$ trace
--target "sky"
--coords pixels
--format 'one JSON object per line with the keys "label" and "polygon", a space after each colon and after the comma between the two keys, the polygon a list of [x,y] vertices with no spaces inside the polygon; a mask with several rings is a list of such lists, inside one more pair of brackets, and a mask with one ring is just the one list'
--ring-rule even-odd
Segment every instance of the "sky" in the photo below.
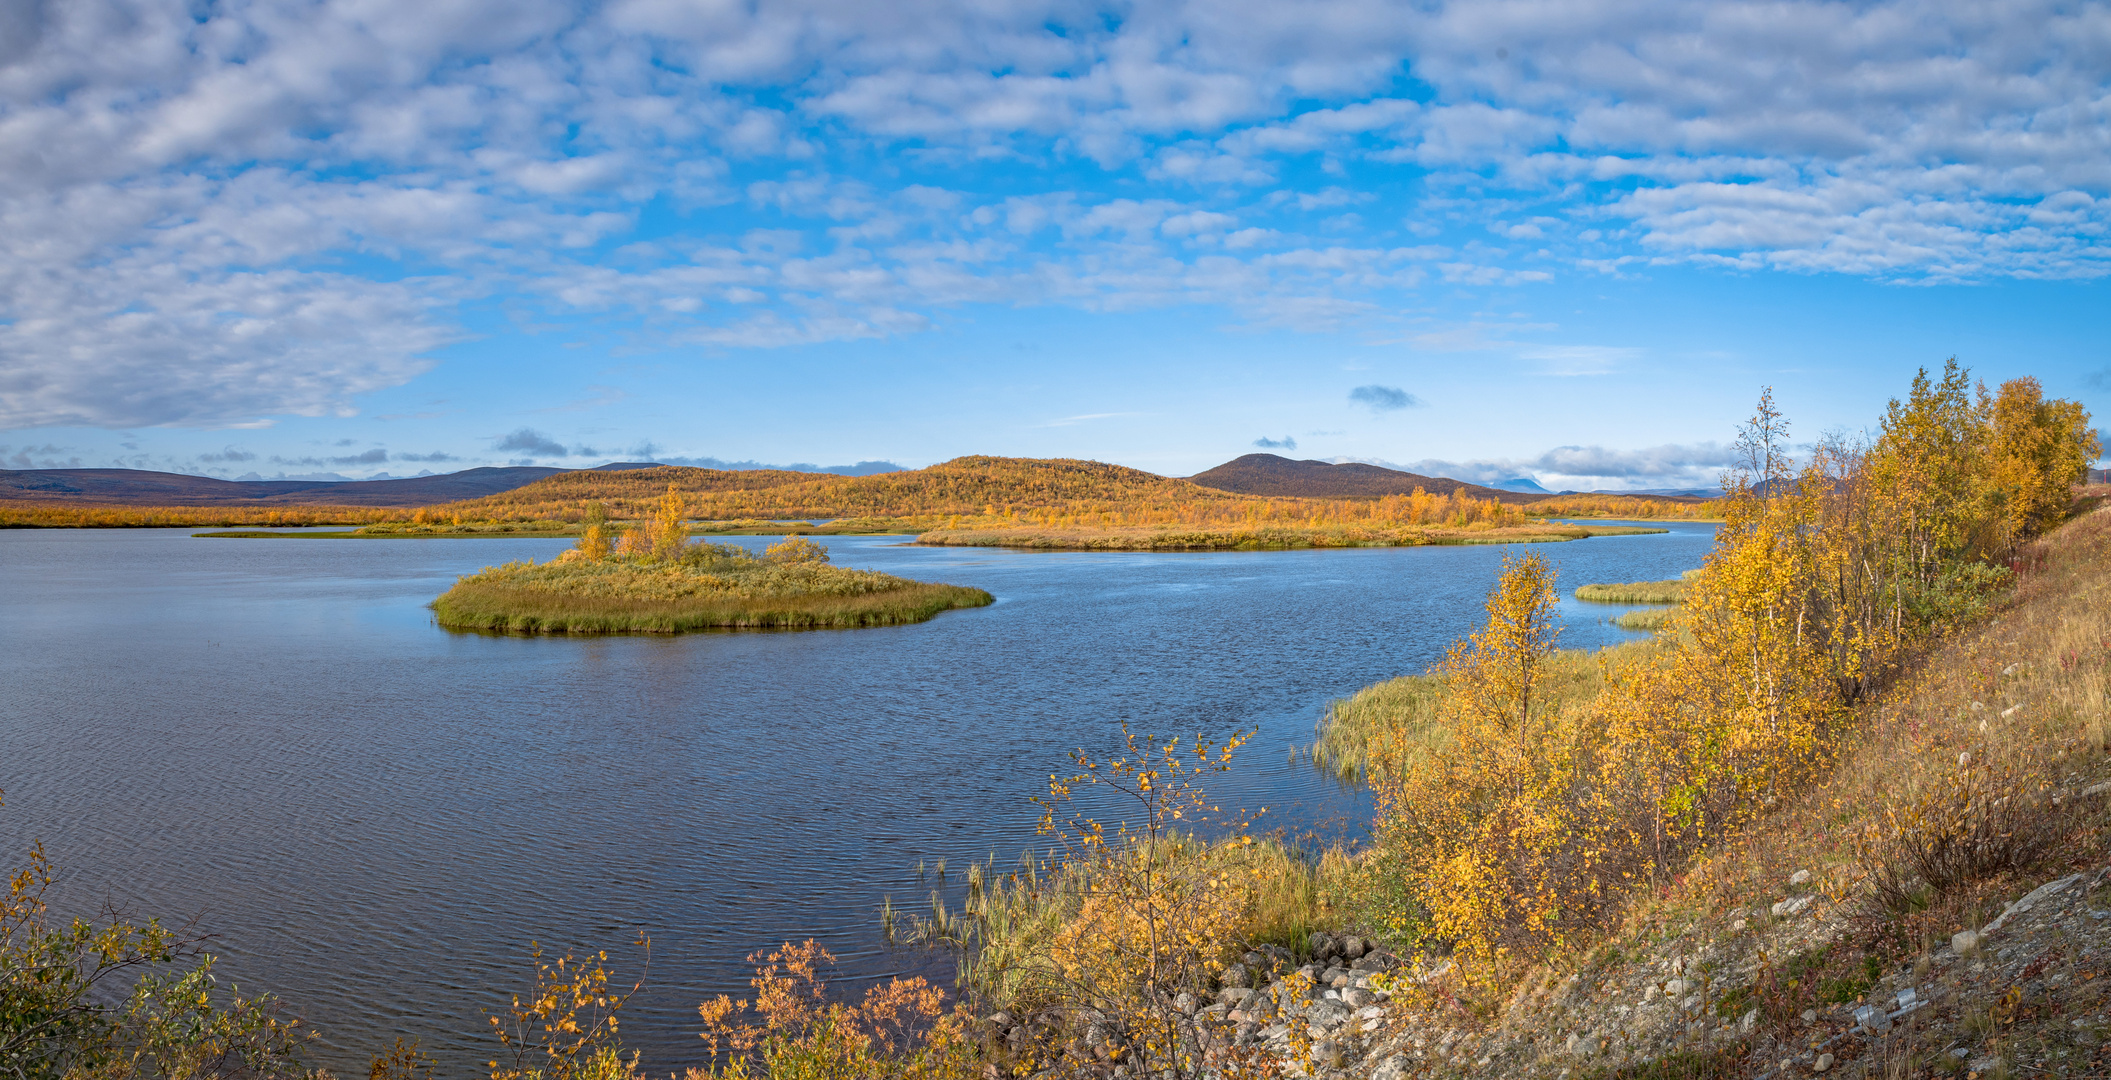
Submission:
{"label": "sky", "polygon": [[1801,437],[1867,430],[1918,369],[1954,357],[1992,384],[2022,375],[2111,415],[2111,5],[2080,3],[1561,0],[1557,2],[849,0],[0,0],[0,468],[138,467],[228,477],[410,475],[500,464],[587,466],[612,460],[850,468],[919,467],[966,454],[1083,457],[1184,476],[1245,453],[1366,461],[1480,481],[1526,475],[1553,489],[1691,487],[1715,480],[1738,422],[1768,385]]}

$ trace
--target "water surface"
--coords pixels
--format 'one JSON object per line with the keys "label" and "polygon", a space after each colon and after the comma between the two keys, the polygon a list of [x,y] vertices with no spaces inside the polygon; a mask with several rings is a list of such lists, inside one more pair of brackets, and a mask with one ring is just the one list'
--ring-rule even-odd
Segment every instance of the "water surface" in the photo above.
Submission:
{"label": "water surface", "polygon": [[[1369,809],[1361,796],[1290,760],[1331,698],[1426,666],[1477,624],[1503,548],[1467,547],[1207,554],[1049,553],[902,546],[899,538],[826,538],[837,563],[989,589],[999,602],[914,626],[844,631],[564,639],[448,633],[424,606],[459,575],[502,560],[554,557],[566,540],[206,540],[173,529],[0,532],[0,646],[8,659],[0,712],[0,865],[40,837],[62,870],[60,906],[83,912],[106,900],[138,913],[193,919],[215,938],[222,980],[275,991],[323,1035],[317,1061],[344,1074],[400,1034],[420,1038],[459,1077],[487,1056],[484,1015],[524,985],[528,944],[608,950],[624,971],[636,970],[635,935],[652,935],[650,983],[623,1027],[653,1074],[696,1062],[695,1002],[744,988],[746,954],[788,939],[817,938],[838,955],[848,984],[907,970],[948,978],[943,962],[882,947],[875,913],[884,895],[913,905],[929,892],[911,872],[918,860],[1011,859],[1034,842],[1034,796],[1073,748],[1112,749],[1123,721],[1142,731],[1218,736],[1256,726],[1261,733],[1217,791],[1278,827],[1355,832]],[[1532,546],[1559,566],[1563,585],[1665,578],[1699,564],[1714,527],[1680,524],[1671,533]],[[1565,647],[1592,647],[1632,636],[1605,623],[1617,609],[1566,601]]]}

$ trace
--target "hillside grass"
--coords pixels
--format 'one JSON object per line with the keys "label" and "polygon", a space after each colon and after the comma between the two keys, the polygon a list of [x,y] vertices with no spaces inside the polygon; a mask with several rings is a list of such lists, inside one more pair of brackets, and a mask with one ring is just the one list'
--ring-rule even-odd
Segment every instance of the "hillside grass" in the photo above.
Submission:
{"label": "hillside grass", "polygon": [[512,562],[467,576],[432,603],[440,624],[449,628],[534,633],[668,633],[712,629],[823,629],[895,625],[925,621],[946,610],[989,605],[994,599],[982,589],[912,581],[886,574],[813,563],[779,563],[722,548],[681,562],[564,558],[544,563]]}

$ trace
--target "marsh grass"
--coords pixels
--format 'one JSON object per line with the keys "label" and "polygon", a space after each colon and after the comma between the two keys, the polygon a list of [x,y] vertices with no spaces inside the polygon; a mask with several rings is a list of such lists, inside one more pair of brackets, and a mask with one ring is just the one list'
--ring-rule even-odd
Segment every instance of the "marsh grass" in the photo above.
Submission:
{"label": "marsh grass", "polygon": [[[1369,686],[1350,696],[1330,702],[1310,754],[1315,766],[1348,782],[1369,782],[1415,752],[1443,747],[1449,741],[1441,712],[1445,688],[1439,675],[1404,676]],[[1558,650],[1549,656],[1541,676],[1543,699],[1554,711],[1587,706],[1596,700],[1604,685],[1604,663],[1624,652],[1649,647],[1649,642],[1634,642],[1597,650]]]}
{"label": "marsh grass", "polygon": [[1623,613],[1612,620],[1613,625],[1631,631],[1654,632],[1661,630],[1669,625],[1675,614],[1675,610],[1668,608],[1654,608],[1630,611]]}
{"label": "marsh grass", "polygon": [[988,605],[994,598],[981,589],[911,581],[885,574],[812,563],[788,563],[755,558],[736,546],[698,545],[681,561],[563,558],[548,563],[513,562],[464,577],[432,604],[441,624],[450,628],[535,633],[666,633],[710,629],[813,629],[882,626],[924,621],[948,609]]}
{"label": "marsh grass", "polygon": [[1606,584],[1587,584],[1578,587],[1574,596],[1580,601],[1627,604],[1677,604],[1684,601],[1688,582],[1682,578],[1664,581]]}

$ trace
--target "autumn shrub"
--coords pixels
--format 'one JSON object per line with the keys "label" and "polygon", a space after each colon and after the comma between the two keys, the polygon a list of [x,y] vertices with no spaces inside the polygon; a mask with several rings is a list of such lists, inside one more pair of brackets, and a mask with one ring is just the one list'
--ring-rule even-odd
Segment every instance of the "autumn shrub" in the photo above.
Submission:
{"label": "autumn shrub", "polygon": [[[626,989],[612,981],[605,950],[581,959],[570,953],[547,959],[540,946],[533,946],[534,985],[526,995],[514,995],[505,1013],[488,1018],[505,1056],[490,1061],[491,1080],[638,1080],[638,1053],[625,1056],[619,1038],[620,1011],[642,986],[642,978]],[[377,1068],[390,1059],[376,1057]],[[650,944],[641,938],[641,949]]]}
{"label": "autumn shrub", "polygon": [[212,957],[198,951],[198,939],[153,920],[139,922],[113,913],[98,921],[53,918],[45,898],[54,874],[41,845],[32,847],[27,864],[12,872],[0,897],[0,1075],[25,1080],[306,1080],[313,1075],[300,1059],[305,1036],[297,1021],[282,1018],[274,998],[215,992]]}
{"label": "autumn shrub", "polygon": [[1601,863],[1608,849],[1601,795],[1590,790],[1597,754],[1584,710],[1562,707],[1544,684],[1554,654],[1554,573],[1541,557],[1508,557],[1487,602],[1487,626],[1454,649],[1435,673],[1444,686],[1437,713],[1447,739],[1422,741],[1378,769],[1377,872],[1401,885],[1379,893],[1374,919],[1396,935],[1440,943],[1476,963],[1476,974],[1493,975],[1511,959],[1557,945],[1593,921],[1612,896]]}
{"label": "autumn shrub", "polygon": [[[1487,983],[1608,926],[1638,884],[1657,884],[1829,773],[1857,703],[1886,687],[1910,652],[1978,618],[2009,581],[2022,543],[2059,520],[2043,492],[2067,489],[2097,450],[2080,408],[2044,400],[2027,379],[1975,394],[1953,361],[1938,380],[1922,372],[1867,444],[1829,437],[1792,461],[1788,425],[1766,393],[1738,437],[1739,467],[1724,478],[1723,523],[1703,567],[1681,583],[1684,605],[1670,630],[1648,643],[1602,653],[1597,687],[1551,708],[1544,677],[1552,665],[1552,574],[1531,560],[1508,560],[1488,602],[1488,624],[1412,688],[1389,728],[1321,739],[1328,762],[1356,764],[1373,781],[1381,804],[1366,908],[1396,936],[1469,960],[1469,976]],[[1980,763],[1887,804],[1886,826],[1866,839],[1874,887],[1892,903],[2027,864],[2063,829],[2028,767]]]}
{"label": "autumn shrub", "polygon": [[[1228,965],[1251,944],[1297,941],[1346,913],[1332,905],[1349,870],[1345,856],[1335,851],[1313,861],[1277,842],[1251,836],[1248,815],[1219,813],[1204,791],[1203,780],[1224,770],[1250,732],[1219,743],[1152,740],[1124,729],[1123,748],[1111,756],[1075,753],[1076,773],[1052,778],[1040,828],[1054,846],[1046,858],[1029,856],[1015,873],[998,876],[989,868],[971,868],[969,896],[957,915],[935,900],[932,916],[914,918],[906,939],[950,945],[961,951],[961,982],[981,1007],[1065,1018],[1041,1041],[1014,1049],[1011,1061],[1021,1069],[1119,1062],[1135,1073],[1191,1076],[1213,1068],[1235,1076],[1254,1057],[1195,1015]],[[1110,801],[1122,817],[1111,821],[1078,809],[1073,798],[1088,790]],[[1103,1035],[1095,1044],[1073,1038],[1088,1026]]]}
{"label": "autumn shrub", "polygon": [[749,957],[758,967],[752,981],[756,997],[740,1001],[724,994],[699,1006],[705,1029],[700,1033],[715,1063],[686,1071],[683,1080],[746,1080],[751,1077],[787,1080],[965,1080],[984,1076],[969,1017],[944,1008],[942,991],[920,978],[897,978],[870,988],[857,1003],[830,1000],[819,971],[835,959],[812,940]]}
{"label": "autumn shrub", "polygon": [[1856,840],[1855,854],[1874,902],[1893,915],[1913,912],[1960,888],[2009,872],[2027,870],[2039,864],[2073,830],[2073,807],[2055,798],[2054,779],[2039,763],[2026,763],[2013,756],[1983,749],[1977,754],[1962,752],[1955,768],[1943,769],[1887,802]]}

